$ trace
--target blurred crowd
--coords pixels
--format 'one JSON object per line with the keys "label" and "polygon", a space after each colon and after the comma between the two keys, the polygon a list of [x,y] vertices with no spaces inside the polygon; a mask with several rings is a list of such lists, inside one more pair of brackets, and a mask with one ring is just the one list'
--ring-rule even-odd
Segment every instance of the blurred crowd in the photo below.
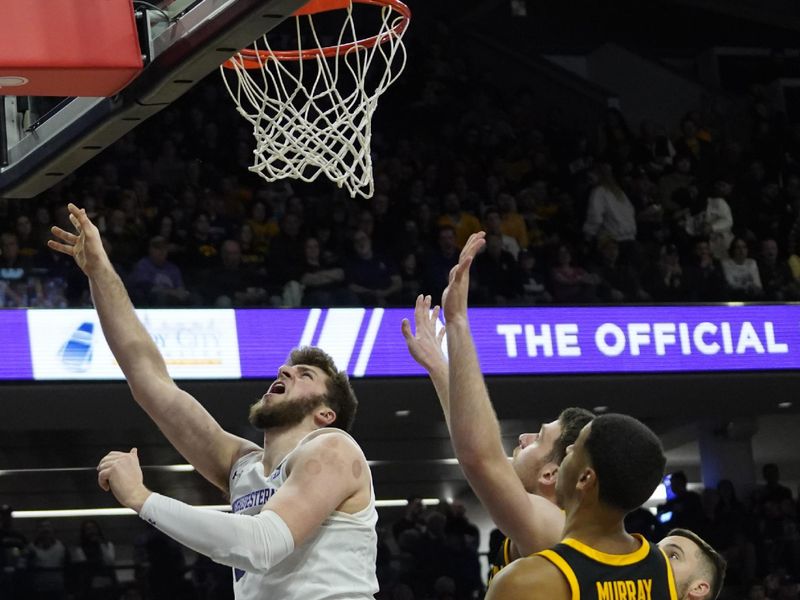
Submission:
{"label": "blurred crowd", "polygon": [[67,179],[35,199],[0,201],[0,306],[60,307],[89,305],[87,286],[69,261],[44,247],[52,223],[70,229],[64,205],[69,201],[85,207],[101,231],[109,253],[137,304],[144,306],[274,306],[409,305],[420,291],[438,296],[467,236],[483,228],[487,233],[487,248],[474,264],[473,298],[476,304],[507,305],[800,299],[800,125],[790,123],[767,99],[763,89],[754,85],[749,96],[749,135],[735,136],[719,113],[690,109],[678,123],[628,123],[623,112],[610,107],[600,121],[580,131],[572,124],[580,122],[556,107],[544,114],[534,109],[536,92],[523,86],[510,90],[493,86],[458,52],[458,45],[444,29],[426,53],[413,54],[407,72],[383,98],[375,119],[373,141],[375,193],[371,200],[353,199],[326,180],[308,184],[289,180],[269,184],[248,171],[254,143],[246,122],[235,111],[216,74],[133,131]]}
{"label": "blurred crowd", "polygon": [[776,464],[765,464],[762,470],[763,483],[752,492],[740,497],[733,482],[721,479],[715,488],[706,489],[699,493],[688,489],[686,474],[680,471],[670,474],[668,500],[658,507],[655,515],[650,511],[640,509],[628,515],[626,525],[627,530],[641,533],[653,541],[658,540],[672,528],[687,528],[698,533],[722,553],[728,563],[725,591],[720,598],[734,600],[795,600],[800,597],[800,505],[790,489],[780,482],[780,471]]}

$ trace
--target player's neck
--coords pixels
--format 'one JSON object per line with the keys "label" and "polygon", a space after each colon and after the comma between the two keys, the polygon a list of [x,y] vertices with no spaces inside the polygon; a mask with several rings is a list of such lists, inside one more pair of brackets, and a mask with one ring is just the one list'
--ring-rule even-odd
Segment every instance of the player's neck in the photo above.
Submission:
{"label": "player's neck", "polygon": [[264,431],[264,456],[262,460],[266,474],[272,472],[285,457],[290,452],[297,446],[301,439],[317,428],[312,424],[305,420],[299,424],[290,427],[282,428],[273,428]]}
{"label": "player's neck", "polygon": [[563,537],[575,539],[602,552],[613,554],[625,554],[634,551],[638,546],[638,542],[625,531],[623,520],[624,516],[618,511],[597,504],[590,507],[579,507],[567,511],[566,520]]}

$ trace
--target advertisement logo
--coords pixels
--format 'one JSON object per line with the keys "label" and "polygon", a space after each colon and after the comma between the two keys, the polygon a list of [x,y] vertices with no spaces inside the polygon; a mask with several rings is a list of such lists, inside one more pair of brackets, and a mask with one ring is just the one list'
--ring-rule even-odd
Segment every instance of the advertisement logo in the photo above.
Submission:
{"label": "advertisement logo", "polygon": [[67,341],[62,345],[59,353],[62,363],[67,370],[78,372],[85,372],[91,364],[93,352],[92,344],[93,336],[94,324],[90,322],[84,322],[75,330]]}
{"label": "advertisement logo", "polygon": [[[237,379],[241,377],[235,315],[230,310],[171,310],[149,309],[136,312],[164,359],[170,376],[176,379]],[[123,374],[102,333],[97,315],[94,310],[29,310],[27,315],[34,379],[51,380],[79,379],[84,380],[123,379]]]}

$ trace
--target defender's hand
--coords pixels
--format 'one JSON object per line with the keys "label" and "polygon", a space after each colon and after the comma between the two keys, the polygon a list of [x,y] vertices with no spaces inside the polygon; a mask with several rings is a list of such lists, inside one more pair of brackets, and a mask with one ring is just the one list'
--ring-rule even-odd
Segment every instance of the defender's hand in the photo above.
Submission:
{"label": "defender's hand", "polygon": [[442,303],[446,323],[459,320],[467,320],[467,303],[469,288],[469,269],[475,257],[483,248],[485,244],[485,232],[482,231],[471,235],[461,251],[458,264],[450,272],[448,285],[443,294]]}
{"label": "defender's hand", "polygon": [[447,362],[441,345],[446,330],[443,326],[437,334],[436,329],[440,307],[436,305],[431,312],[431,295],[424,296],[420,294],[417,298],[414,311],[415,333],[412,333],[410,324],[408,319],[402,319],[401,330],[408,347],[409,352],[417,363],[430,373],[438,368],[442,368]]}

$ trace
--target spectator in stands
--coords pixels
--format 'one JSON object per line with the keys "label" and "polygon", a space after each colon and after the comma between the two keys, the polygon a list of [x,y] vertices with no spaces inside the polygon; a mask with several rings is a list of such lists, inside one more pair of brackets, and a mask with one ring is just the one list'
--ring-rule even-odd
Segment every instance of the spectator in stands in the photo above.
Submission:
{"label": "spectator in stands", "polygon": [[504,249],[502,234],[486,234],[486,250],[475,259],[475,285],[478,298],[489,305],[504,305],[516,300],[522,294],[521,279],[517,263],[512,254]]}
{"label": "spectator in stands", "polygon": [[732,188],[731,184],[719,179],[714,185],[714,193],[707,200],[702,210],[687,217],[685,227],[688,235],[694,238],[702,237],[708,239],[711,251],[714,257],[719,260],[727,258],[729,248],[734,236],[732,230],[734,225],[733,218],[730,208],[725,198],[730,195]]}
{"label": "spectator in stands", "polygon": [[677,154],[674,160],[674,170],[662,176],[658,180],[658,194],[664,207],[665,214],[669,219],[678,211],[682,208],[680,201],[676,196],[676,193],[687,188],[694,183],[695,178],[692,172],[692,162],[690,156]]}
{"label": "spectator in stands", "polygon": [[662,302],[678,302],[685,299],[687,295],[686,282],[680,260],[678,249],[674,244],[665,244],[660,246],[658,264],[656,268],[650,270],[648,282],[646,288],[653,299]]}
{"label": "spectator in stands", "polygon": [[650,177],[656,178],[671,166],[676,152],[674,147],[663,127],[658,127],[651,121],[646,119],[641,122],[639,137],[634,147],[632,158],[635,165],[644,169]]}
{"label": "spectator in stands", "polygon": [[186,565],[183,550],[180,544],[158,530],[150,527],[144,542],[144,550],[146,555],[148,567],[147,574],[148,589],[153,600],[195,600],[196,596],[189,581],[185,578]]}
{"label": "spectator in stands", "polygon": [[371,306],[384,306],[395,301],[394,296],[402,289],[402,280],[393,264],[386,259],[373,254],[371,239],[364,231],[358,231],[354,234],[353,241],[354,255],[348,262],[345,269],[346,280],[350,289],[358,298],[362,305]]}
{"label": "spectator in stands", "polygon": [[749,524],[750,518],[744,506],[737,498],[735,488],[730,480],[720,480],[717,486],[716,501],[713,508],[711,540],[715,548],[723,554],[728,562],[728,583],[735,584],[747,584],[755,579],[757,563],[755,546],[749,539],[749,533],[753,527]]}
{"label": "spectator in stands", "polygon": [[515,261],[517,260],[521,248],[515,238],[502,232],[502,219],[499,210],[494,206],[490,205],[484,210],[483,221],[483,228],[487,235],[499,235],[502,240],[502,249],[511,254]]}
{"label": "spectator in stands", "polygon": [[597,275],[588,273],[580,266],[572,265],[572,253],[568,245],[562,244],[557,247],[554,263],[550,273],[553,297],[556,302],[568,304],[573,303],[584,303],[597,301],[597,287],[600,283],[600,279]]}
{"label": "spectator in stands", "polygon": [[268,261],[268,269],[271,281],[281,286],[290,281],[298,281],[302,272],[302,263],[305,252],[304,245],[304,239],[302,235],[302,222],[296,214],[288,213],[283,216],[280,231],[270,242]]}
{"label": "spectator in stands", "polygon": [[409,252],[400,258],[400,275],[402,282],[402,288],[400,292],[400,304],[404,304],[409,305],[413,304],[421,289],[422,289],[420,272],[416,253]]}
{"label": "spectator in stands", "polygon": [[614,164],[621,164],[628,160],[632,152],[634,139],[629,127],[621,111],[617,108],[611,107],[606,110],[604,120],[598,129],[597,152],[602,159]]}
{"label": "spectator in stands", "polygon": [[[143,232],[136,224],[130,223],[125,211],[118,209],[111,210],[105,235],[114,248],[115,258],[123,268],[128,269],[141,256]],[[67,230],[71,230],[71,224],[66,224]]]}
{"label": "spectator in stands", "polygon": [[388,254],[392,252],[397,245],[398,238],[397,225],[399,215],[393,210],[389,196],[384,193],[375,193],[370,202],[370,212],[373,218],[373,240],[383,240],[384,248],[376,248],[376,249]]}
{"label": "spectator in stands", "polygon": [[552,302],[553,299],[546,287],[546,277],[542,271],[537,266],[537,257],[533,252],[526,250],[522,250],[519,256],[519,273],[521,281],[522,291],[521,300],[523,304],[539,304]]}
{"label": "spectator in stands", "polygon": [[605,238],[598,241],[599,262],[593,271],[600,279],[597,291],[599,298],[604,301],[617,303],[643,301],[649,299],[649,295],[643,289],[633,268],[629,266],[619,264],[619,243],[612,238]]}
{"label": "spectator in stands", "polygon": [[0,233],[0,300],[0,304],[11,307],[28,305],[28,278],[32,266],[31,262],[20,255],[17,234],[9,232]]}
{"label": "spectator in stands", "polygon": [[73,550],[71,559],[78,567],[79,590],[85,600],[104,600],[115,595],[117,588],[117,576],[114,568],[115,562],[115,548],[113,543],[105,538],[98,523],[93,520],[84,520],[80,526],[80,535],[79,544]]}
{"label": "spectator in stands", "polygon": [[753,300],[763,297],[763,289],[756,262],[752,258],[748,258],[748,245],[744,239],[737,237],[731,242],[729,253],[731,257],[722,261],[723,270],[731,298],[739,300]]}
{"label": "spectator in stands", "polygon": [[245,268],[261,276],[266,276],[265,260],[266,256],[264,251],[256,245],[254,234],[252,228],[248,222],[244,222],[239,229],[238,241],[240,245],[242,256],[242,263]]}
{"label": "spectator in stands", "polygon": [[36,238],[34,234],[31,221],[28,216],[23,214],[16,218],[16,227],[15,232],[17,236],[19,251],[19,255],[32,263],[37,263],[40,256],[43,252],[44,242]]}
{"label": "spectator in stands", "polygon": [[253,203],[250,212],[250,216],[247,221],[253,232],[254,239],[253,243],[257,251],[266,253],[270,240],[278,234],[280,230],[277,222],[269,216],[268,205],[262,201],[258,200]]}
{"label": "spectator in stands", "polygon": [[773,237],[781,237],[785,231],[785,224],[792,219],[792,207],[778,184],[771,182],[764,185],[759,194],[756,206],[754,206],[748,221],[748,227],[758,238]]}
{"label": "spectator in stands", "polygon": [[65,573],[69,563],[69,554],[66,547],[61,540],[56,537],[52,523],[46,519],[38,523],[34,539],[29,548],[29,567],[32,572],[31,588],[35,600],[63,600],[66,596]]}
{"label": "spectator in stands", "polygon": [[527,248],[529,245],[528,233],[526,223],[522,215],[518,212],[517,207],[516,200],[513,195],[507,192],[498,193],[497,200],[497,205],[500,212],[502,222],[501,225],[502,233],[513,237],[517,242],[520,248]]}
{"label": "spectator in stands", "polygon": [[320,248],[319,242],[315,237],[310,237],[305,240],[304,247],[304,263],[302,269],[303,273],[300,279],[300,283],[303,287],[303,305],[320,307],[333,306],[351,306],[357,304],[358,298],[344,285],[345,277],[344,271],[340,265],[335,262],[324,261]]}
{"label": "spectator in stands", "polygon": [[599,238],[611,238],[619,243],[621,254],[625,260],[634,252],[632,246],[636,238],[637,231],[635,209],[618,182],[609,163],[601,163],[595,171],[597,184],[591,192],[585,221],[583,227],[584,235],[588,241],[593,242]]}
{"label": "spectator in stands", "polygon": [[704,239],[698,239],[694,244],[692,260],[686,269],[686,289],[688,293],[687,299],[691,301],[712,301],[721,300],[727,296],[727,286],[725,276],[720,262],[712,256],[708,241]]}
{"label": "spectator in stands", "polygon": [[795,300],[800,298],[798,287],[794,285],[791,271],[787,263],[779,258],[779,251],[777,241],[771,237],[761,241],[758,263],[759,276],[763,286],[766,299],[778,301],[785,300]]}
{"label": "spectator in stands", "polygon": [[780,470],[777,464],[773,463],[768,463],[763,466],[762,471],[762,476],[764,480],[764,484],[756,490],[756,501],[761,504],[768,502],[772,502],[776,504],[780,504],[785,500],[792,501],[792,493],[790,489],[780,483]]}
{"label": "spectator in stands", "polygon": [[670,485],[672,492],[672,497],[658,507],[658,514],[663,515],[662,520],[671,529],[677,528],[690,530],[705,537],[706,520],[700,496],[696,492],[688,491],[686,474],[681,471],[676,471],[670,475]]}
{"label": "spectator in stands", "polygon": [[169,246],[167,240],[160,236],[152,237],[148,246],[148,255],[136,262],[129,279],[131,291],[135,303],[145,306],[186,306],[190,301],[191,295],[185,288],[181,271],[174,263],[168,260],[169,252]]}
{"label": "spectator in stands", "polygon": [[458,262],[459,248],[456,242],[455,230],[448,225],[439,229],[437,236],[437,244],[433,251],[425,257],[425,265],[423,272],[424,289],[431,295],[434,303],[438,303],[442,293],[448,282],[448,277],[451,269]]}
{"label": "spectator in stands", "polygon": [[[202,284],[203,296],[206,305],[222,308],[229,308],[233,306],[256,306],[268,302],[268,291],[263,286],[264,279],[255,272],[248,269],[242,264],[241,248],[237,240],[225,240],[222,244],[220,250],[220,262],[212,269],[208,271]],[[299,305],[298,298],[295,305]]]}
{"label": "spectator in stands", "polygon": [[449,192],[444,196],[443,203],[443,213],[437,221],[438,227],[449,226],[454,228],[456,235],[456,243],[459,248],[463,247],[470,235],[481,230],[480,222],[475,216],[462,210],[461,206],[461,202],[458,196],[455,192]]}
{"label": "spectator in stands", "polygon": [[681,132],[674,145],[677,153],[690,156],[696,165],[698,173],[702,175],[711,167],[710,162],[712,157],[711,136],[707,129],[701,128],[696,116],[688,113],[683,119],[681,123]]}
{"label": "spectator in stands", "polygon": [[0,506],[0,598],[14,600],[26,600],[23,577],[25,564],[25,551],[28,543],[24,535],[14,528],[12,508],[8,505],[4,504]]}

